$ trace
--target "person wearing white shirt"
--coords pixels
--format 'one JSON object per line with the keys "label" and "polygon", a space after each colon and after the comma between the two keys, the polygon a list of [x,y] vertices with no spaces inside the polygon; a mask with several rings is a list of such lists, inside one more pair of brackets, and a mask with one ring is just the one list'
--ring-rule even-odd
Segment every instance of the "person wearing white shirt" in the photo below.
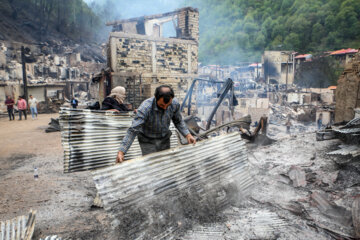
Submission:
{"label": "person wearing white shirt", "polygon": [[32,116],[33,121],[35,119],[37,119],[38,112],[37,111],[37,104],[38,102],[36,98],[35,98],[31,95],[30,94],[29,105]]}

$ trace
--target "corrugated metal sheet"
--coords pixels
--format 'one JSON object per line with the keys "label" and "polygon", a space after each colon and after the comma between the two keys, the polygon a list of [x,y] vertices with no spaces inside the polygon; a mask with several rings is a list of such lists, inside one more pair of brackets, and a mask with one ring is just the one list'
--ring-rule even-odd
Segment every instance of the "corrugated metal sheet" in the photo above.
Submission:
{"label": "corrugated metal sheet", "polygon": [[344,155],[342,156],[350,155],[354,157],[359,156],[360,154],[360,147],[357,145],[340,145],[340,148],[342,149],[337,150],[327,153],[329,155]]}
{"label": "corrugated metal sheet", "polygon": [[93,172],[94,180],[100,196],[103,202],[105,209],[109,210],[114,209],[125,208],[136,203],[150,201],[160,197],[164,193],[175,192],[193,187],[215,186],[238,180],[237,184],[245,189],[251,186],[253,182],[247,170],[247,152],[245,144],[241,139],[238,133],[228,134],[199,142],[194,146],[188,145],[148,155],[113,166],[97,170]]}
{"label": "corrugated metal sheet", "polygon": [[349,134],[360,133],[360,128],[347,128],[345,129],[334,129],[335,132],[343,134]]}
{"label": "corrugated metal sheet", "polygon": [[31,240],[33,234],[35,223],[35,217],[36,211],[31,210],[28,216],[20,216],[10,220],[0,222],[0,240]]}
{"label": "corrugated metal sheet", "polygon": [[[61,137],[64,151],[64,172],[73,172],[94,169],[106,166],[114,165],[120,143],[125,135],[127,130],[131,125],[133,118],[133,113],[117,113],[109,111],[99,111],[84,109],[79,109],[61,108],[60,113]],[[141,150],[137,138],[126,155],[126,160],[132,159],[141,156]],[[178,142],[174,127],[172,124],[170,128],[173,133],[171,137],[171,147],[176,147]]]}
{"label": "corrugated metal sheet", "polygon": [[123,232],[122,239],[169,239],[174,236],[172,232],[177,231],[177,223],[192,221],[197,218],[207,219],[215,215],[228,204],[233,194],[240,194],[244,196],[254,183],[253,179],[249,172],[246,145],[237,132],[219,136],[199,142],[194,145],[187,145],[151,154],[118,164],[93,171],[93,178],[100,197],[106,210],[119,221],[119,232]]}
{"label": "corrugated metal sheet", "polygon": [[48,236],[44,238],[40,238],[40,240],[62,240],[62,238],[57,236],[58,235],[51,235],[53,236]]}

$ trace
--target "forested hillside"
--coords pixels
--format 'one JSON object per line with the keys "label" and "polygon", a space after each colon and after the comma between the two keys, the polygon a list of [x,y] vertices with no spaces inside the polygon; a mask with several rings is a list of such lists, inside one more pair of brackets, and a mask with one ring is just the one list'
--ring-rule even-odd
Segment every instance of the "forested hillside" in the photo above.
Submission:
{"label": "forested hillside", "polygon": [[136,17],[148,13],[149,8],[153,14],[174,10],[173,8],[184,6],[192,6],[200,9],[200,61],[204,63],[223,64],[232,64],[242,62],[259,61],[264,50],[293,50],[303,53],[319,53],[323,51],[345,48],[360,48],[360,0],[220,0],[180,0],[176,3],[163,0],[138,0],[133,2],[126,0],[87,0],[90,7],[82,0],[0,0],[0,39],[37,42],[49,39],[70,39],[78,42],[99,40],[106,41],[107,35],[105,21],[117,19],[121,17]]}
{"label": "forested hillside", "polygon": [[310,52],[314,53],[341,48],[360,48],[360,0],[239,0],[185,0],[186,4],[199,8],[200,12],[200,61],[207,63],[215,63],[224,64],[242,61],[255,61],[260,60],[261,53],[265,50],[293,50],[303,53]]}
{"label": "forested hillside", "polygon": [[76,42],[90,41],[94,41],[98,30],[104,27],[98,16],[81,0],[1,0],[0,9],[0,39],[7,40],[30,42],[40,42],[50,40],[72,40]]}

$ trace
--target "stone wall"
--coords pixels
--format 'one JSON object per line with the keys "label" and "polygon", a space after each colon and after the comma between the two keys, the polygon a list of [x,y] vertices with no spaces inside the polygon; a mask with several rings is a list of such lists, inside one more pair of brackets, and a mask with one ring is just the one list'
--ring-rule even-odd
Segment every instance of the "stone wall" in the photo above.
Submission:
{"label": "stone wall", "polygon": [[191,40],[171,39],[155,38],[142,35],[119,33],[111,33],[110,39],[111,59],[111,68],[115,73],[154,74],[197,74],[198,52],[198,47],[196,42]]}
{"label": "stone wall", "polygon": [[199,13],[197,9],[190,8],[186,8],[178,13],[178,26],[181,31],[181,37],[184,38],[192,39],[196,41],[199,41]]}
{"label": "stone wall", "polygon": [[128,101],[137,107],[146,98],[153,96],[156,87],[162,84],[166,84],[171,85],[174,89],[177,97],[182,100],[188,87],[191,83],[191,80],[197,76],[198,54],[198,45],[196,41],[190,40],[166,38],[161,38],[136,34],[132,34],[116,32],[111,34],[109,43],[110,49],[110,67],[113,71],[112,78],[112,88],[119,85],[125,86],[128,91]]}
{"label": "stone wall", "polygon": [[354,109],[360,107],[360,53],[357,53],[352,60],[347,64],[343,73],[340,77],[338,81],[338,85],[336,91],[336,99],[335,118],[335,122],[349,121],[354,118],[355,114]]}

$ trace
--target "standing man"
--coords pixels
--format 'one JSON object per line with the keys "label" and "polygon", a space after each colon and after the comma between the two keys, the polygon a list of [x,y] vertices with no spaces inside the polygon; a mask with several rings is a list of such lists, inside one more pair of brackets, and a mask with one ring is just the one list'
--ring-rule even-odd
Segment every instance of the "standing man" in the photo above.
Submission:
{"label": "standing man", "polygon": [[17,104],[18,109],[19,113],[19,120],[22,120],[22,114],[24,114],[25,120],[27,120],[27,116],[26,112],[27,106],[26,100],[21,96],[19,96]]}
{"label": "standing man", "polygon": [[180,105],[178,101],[174,96],[174,91],[169,85],[161,85],[155,89],[155,97],[147,99],[141,104],[132,123],[132,126],[128,129],[127,134],[124,138],[120,146],[116,161],[118,163],[124,162],[124,156],[137,135],[143,156],[144,155],[168,149],[170,148],[170,140],[171,132],[169,129],[171,119],[175,126],[183,136],[185,136],[189,144],[195,144],[196,142],[195,138],[191,135],[185,123],[182,118],[180,111]]}
{"label": "standing man", "polygon": [[8,113],[9,117],[10,122],[11,120],[15,120],[14,115],[14,108],[13,110],[14,100],[9,96],[8,95],[6,101],[5,99],[5,104],[7,107],[7,108]]}
{"label": "standing man", "polygon": [[36,98],[35,98],[31,95],[30,94],[29,107],[30,105],[30,109],[32,116],[33,121],[35,119],[37,119],[38,112],[37,111],[37,104],[38,102]]}
{"label": "standing man", "polygon": [[71,104],[74,109],[76,109],[78,105],[78,100],[74,98],[71,100]]}

